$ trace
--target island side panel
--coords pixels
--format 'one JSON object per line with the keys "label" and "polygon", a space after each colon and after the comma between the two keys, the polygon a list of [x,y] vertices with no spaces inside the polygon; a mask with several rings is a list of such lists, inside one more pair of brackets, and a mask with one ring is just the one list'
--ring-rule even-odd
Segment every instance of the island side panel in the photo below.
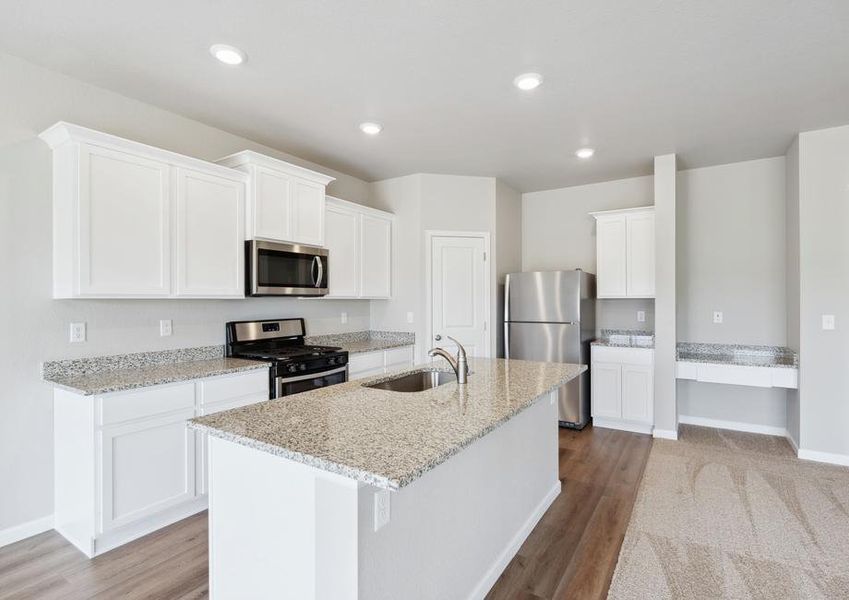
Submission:
{"label": "island side panel", "polygon": [[374,532],[374,496],[377,490],[369,485],[360,489],[359,514],[359,599],[392,599],[483,598],[560,491],[558,475],[558,426],[557,407],[552,394],[546,394],[527,409],[406,487],[390,495],[390,522]]}
{"label": "island side panel", "polygon": [[212,600],[243,600],[247,598],[288,599],[354,600],[357,596],[357,485],[355,481],[219,438],[209,436],[209,544],[210,596]]}

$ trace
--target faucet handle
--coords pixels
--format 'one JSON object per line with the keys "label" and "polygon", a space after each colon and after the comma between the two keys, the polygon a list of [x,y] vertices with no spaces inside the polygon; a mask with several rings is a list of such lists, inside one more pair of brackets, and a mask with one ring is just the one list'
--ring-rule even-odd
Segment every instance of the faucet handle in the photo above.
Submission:
{"label": "faucet handle", "polygon": [[447,339],[452,341],[456,344],[458,349],[457,353],[458,357],[466,358],[466,352],[464,348],[458,340],[450,336],[446,336]]}

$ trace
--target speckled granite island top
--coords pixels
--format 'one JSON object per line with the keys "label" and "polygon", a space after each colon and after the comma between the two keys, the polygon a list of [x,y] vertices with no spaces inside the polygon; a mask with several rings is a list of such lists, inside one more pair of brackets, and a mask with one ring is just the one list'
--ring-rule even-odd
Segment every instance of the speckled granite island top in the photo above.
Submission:
{"label": "speckled granite island top", "polygon": [[269,363],[223,357],[223,346],[210,346],[195,348],[146,352],[129,354],[45,362],[42,368],[42,376],[44,380],[57,386],[82,395],[96,395],[158,385],[259,369],[268,369]]}
{"label": "speckled granite island top", "polygon": [[798,357],[793,350],[785,347],[748,345],[722,344],[679,342],[677,346],[677,361],[743,366],[798,368]]}
{"label": "speckled granite island top", "polygon": [[372,389],[363,385],[396,377],[401,373],[426,369],[426,365],[388,375],[350,382],[194,419],[188,425],[212,435],[380,487],[395,490],[404,487],[529,406],[538,398],[587,370],[585,365],[497,359],[470,359],[472,373],[466,386],[450,383],[422,392],[406,393]]}
{"label": "speckled granite island top", "polygon": [[415,344],[415,334],[406,332],[378,331],[360,331],[336,334],[328,334],[316,336],[309,336],[305,339],[305,343],[312,345],[337,346],[352,354],[362,353],[413,345]]}

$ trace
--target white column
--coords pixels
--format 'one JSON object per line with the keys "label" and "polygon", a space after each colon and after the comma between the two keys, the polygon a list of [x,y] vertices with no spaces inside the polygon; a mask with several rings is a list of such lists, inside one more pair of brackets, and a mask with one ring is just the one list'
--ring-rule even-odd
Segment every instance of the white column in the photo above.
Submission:
{"label": "white column", "polygon": [[676,332],[676,181],[677,171],[675,153],[655,157],[654,168],[655,233],[656,255],[655,338],[655,385],[654,412],[655,418],[654,437],[677,439],[678,422],[675,379],[677,337]]}

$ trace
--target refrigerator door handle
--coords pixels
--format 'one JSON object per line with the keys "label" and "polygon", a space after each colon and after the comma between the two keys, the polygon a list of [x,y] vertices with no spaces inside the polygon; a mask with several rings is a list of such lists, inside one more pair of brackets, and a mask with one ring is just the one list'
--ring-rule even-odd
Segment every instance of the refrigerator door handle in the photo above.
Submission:
{"label": "refrigerator door handle", "polygon": [[510,359],[510,336],[509,332],[510,332],[509,322],[504,322],[504,347],[505,359]]}

